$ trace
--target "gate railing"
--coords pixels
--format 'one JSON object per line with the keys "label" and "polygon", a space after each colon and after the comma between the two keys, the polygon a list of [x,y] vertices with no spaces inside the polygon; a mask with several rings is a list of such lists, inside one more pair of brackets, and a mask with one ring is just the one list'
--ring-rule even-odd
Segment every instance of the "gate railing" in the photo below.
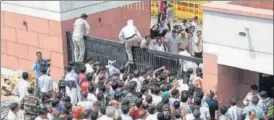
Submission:
{"label": "gate railing", "polygon": [[[140,69],[139,70],[147,68],[149,66],[153,68],[158,68],[162,66],[166,66],[166,68],[173,72],[177,72],[179,70],[180,66],[179,59],[185,60],[192,61],[198,64],[202,63],[202,59],[198,58],[184,56],[172,54],[172,53],[156,51],[152,50],[146,50],[142,49],[139,47],[133,47],[132,51],[135,65],[134,65],[136,69]],[[127,56],[124,45],[121,43],[116,42],[94,37],[88,37],[85,41],[85,58],[90,57],[97,61],[100,61],[102,65],[107,65],[108,60],[116,60],[115,66],[116,65],[118,66],[125,65],[127,61]],[[72,41],[72,34],[71,32],[67,32],[68,61],[74,61],[74,53],[73,51],[74,49]]]}

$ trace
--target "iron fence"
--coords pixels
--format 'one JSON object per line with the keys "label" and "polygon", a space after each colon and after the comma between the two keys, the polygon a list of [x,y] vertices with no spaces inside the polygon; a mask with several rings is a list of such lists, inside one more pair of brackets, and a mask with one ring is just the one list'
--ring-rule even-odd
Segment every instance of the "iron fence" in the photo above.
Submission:
{"label": "iron fence", "polygon": [[[155,69],[160,67],[162,66],[166,66],[166,68],[173,72],[177,72],[180,66],[179,61],[179,59],[185,60],[192,61],[198,64],[202,63],[202,59],[197,58],[178,55],[172,54],[170,53],[144,49],[142,49],[139,47],[133,47],[132,51],[135,65],[134,63],[135,68],[139,69],[144,69],[149,66]],[[93,37],[88,37],[85,41],[85,58],[90,57],[97,61],[100,61],[102,65],[107,65],[108,60],[114,60],[115,58],[116,62],[115,65],[118,66],[125,65],[127,61],[127,55],[124,46],[124,44],[112,41],[102,39]],[[72,41],[72,34],[71,32],[67,32],[67,37],[68,57],[68,61],[74,61],[74,53],[73,51],[74,49]]]}

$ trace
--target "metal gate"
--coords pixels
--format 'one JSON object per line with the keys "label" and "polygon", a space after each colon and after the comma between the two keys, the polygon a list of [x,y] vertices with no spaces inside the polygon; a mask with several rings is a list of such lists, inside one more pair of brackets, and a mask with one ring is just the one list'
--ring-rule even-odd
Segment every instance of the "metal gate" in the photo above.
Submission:
{"label": "metal gate", "polygon": [[[179,63],[179,59],[181,59],[195,62],[196,64],[202,63],[202,59],[191,57],[182,56],[169,53],[151,50],[145,50],[138,47],[133,47],[132,51],[134,60],[135,66],[138,70],[144,69],[149,66],[155,69],[160,67],[162,66],[166,66],[172,73],[177,72],[180,66]],[[116,60],[116,65],[118,66],[125,65],[127,61],[127,55],[123,44],[98,38],[92,37],[88,37],[85,41],[85,50],[86,48],[85,58],[90,57],[97,61],[101,61],[101,64],[106,65],[108,60]],[[71,32],[67,32],[68,61],[74,61],[74,54],[73,49],[74,49],[72,41],[72,34]]]}

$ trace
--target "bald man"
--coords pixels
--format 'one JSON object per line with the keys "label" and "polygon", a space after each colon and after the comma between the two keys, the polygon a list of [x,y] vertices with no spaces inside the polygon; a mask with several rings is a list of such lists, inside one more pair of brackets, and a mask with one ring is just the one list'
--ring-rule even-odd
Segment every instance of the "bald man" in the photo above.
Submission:
{"label": "bald man", "polygon": [[133,59],[132,52],[131,50],[132,46],[139,46],[140,43],[143,39],[139,31],[134,25],[134,21],[130,19],[130,20],[127,21],[127,25],[123,27],[118,36],[119,40],[123,43],[125,43],[125,46],[128,58],[129,63],[133,63]]}

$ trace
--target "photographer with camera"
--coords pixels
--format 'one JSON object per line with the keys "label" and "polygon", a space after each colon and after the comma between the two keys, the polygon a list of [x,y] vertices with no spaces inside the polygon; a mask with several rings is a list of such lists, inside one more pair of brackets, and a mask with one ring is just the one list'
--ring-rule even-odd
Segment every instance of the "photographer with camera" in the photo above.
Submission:
{"label": "photographer with camera", "polygon": [[47,75],[48,74],[49,74],[50,61],[51,60],[42,58],[42,52],[38,51],[36,53],[37,58],[34,63],[32,67],[32,69],[35,73],[36,83],[36,95],[37,97],[41,96],[39,94],[40,92],[38,88],[38,79],[41,75],[42,76],[41,70],[45,70]]}
{"label": "photographer with camera", "polygon": [[40,77],[42,75],[40,70],[42,69],[46,70],[47,75],[49,72],[50,61],[51,60],[42,58],[42,53],[39,51],[37,51],[36,54],[37,58],[32,67],[32,69],[35,73],[35,75],[36,79]]}

